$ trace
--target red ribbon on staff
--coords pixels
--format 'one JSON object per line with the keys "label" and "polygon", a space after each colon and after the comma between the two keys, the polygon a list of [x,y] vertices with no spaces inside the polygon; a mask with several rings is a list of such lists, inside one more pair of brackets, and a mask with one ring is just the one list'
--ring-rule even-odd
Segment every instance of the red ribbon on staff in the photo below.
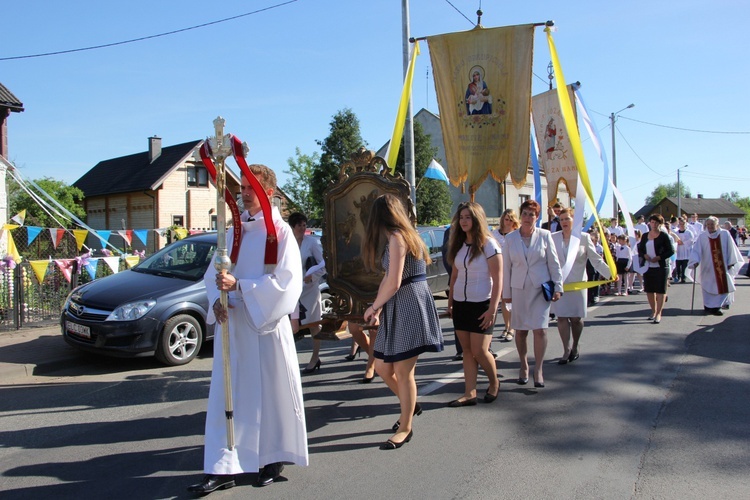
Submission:
{"label": "red ribbon on staff", "polygon": [[[264,218],[264,222],[267,232],[264,261],[267,272],[271,272],[271,268],[277,264],[278,256],[278,242],[276,228],[273,221],[271,204],[262,186],[245,161],[242,143],[236,136],[231,135],[230,139],[233,156],[243,174],[250,183],[260,203]],[[231,263],[236,263],[241,241],[241,228],[239,211],[235,199],[226,187],[225,199],[229,206],[235,222],[233,229],[234,238],[230,257]],[[217,172],[211,157],[211,148],[206,140],[200,150],[201,159],[215,184]]]}
{"label": "red ribbon on staff", "polygon": [[265,256],[264,261],[266,268],[266,272],[271,272],[271,268],[276,267],[278,256],[278,241],[276,229],[273,221],[271,205],[269,199],[262,186],[245,161],[242,143],[236,136],[231,135],[230,138],[234,158],[241,170],[250,183],[260,203],[264,217],[264,221],[267,233],[265,248]]}
{"label": "red ribbon on staff", "polygon": [[[230,209],[234,221],[233,230],[233,238],[232,247],[230,255],[230,260],[234,265],[237,261],[241,243],[241,230],[240,215],[236,200],[234,196],[225,185],[225,191],[224,198]],[[216,184],[217,170],[211,158],[212,152],[208,141],[205,141],[200,149],[200,153],[201,159],[215,185]],[[217,228],[217,230],[225,230],[225,228]]]}

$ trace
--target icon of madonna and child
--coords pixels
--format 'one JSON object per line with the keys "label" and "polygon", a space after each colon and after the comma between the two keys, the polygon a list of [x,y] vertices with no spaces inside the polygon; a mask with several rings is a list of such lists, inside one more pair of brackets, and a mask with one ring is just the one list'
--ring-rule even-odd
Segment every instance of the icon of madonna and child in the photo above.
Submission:
{"label": "icon of madonna and child", "polygon": [[487,115],[492,114],[492,97],[484,78],[485,70],[480,66],[475,66],[471,68],[469,76],[470,80],[465,93],[465,102],[467,115]]}

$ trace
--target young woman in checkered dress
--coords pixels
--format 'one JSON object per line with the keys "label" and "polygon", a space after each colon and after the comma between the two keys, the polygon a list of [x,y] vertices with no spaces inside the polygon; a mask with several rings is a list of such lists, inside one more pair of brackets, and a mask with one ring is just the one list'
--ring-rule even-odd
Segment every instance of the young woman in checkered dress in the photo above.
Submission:
{"label": "young woman in checkered dress", "polygon": [[417,390],[414,374],[418,355],[424,352],[438,352],[443,350],[442,333],[433,297],[426,280],[426,265],[431,262],[428,250],[410,220],[404,203],[393,195],[387,194],[379,196],[373,203],[362,248],[362,257],[366,269],[372,269],[376,266],[382,241],[386,243],[380,260],[385,273],[373,304],[365,311],[364,320],[369,323],[379,325],[374,348],[375,370],[399,399],[401,409],[399,421],[394,426],[395,434],[380,447],[385,450],[399,448],[411,439],[413,415],[422,412],[416,401]]}

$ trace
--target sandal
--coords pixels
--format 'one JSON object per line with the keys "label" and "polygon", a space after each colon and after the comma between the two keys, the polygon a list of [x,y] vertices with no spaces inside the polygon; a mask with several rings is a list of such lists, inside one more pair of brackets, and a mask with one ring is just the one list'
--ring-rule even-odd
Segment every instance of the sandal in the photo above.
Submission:
{"label": "sandal", "polygon": [[513,341],[514,337],[513,333],[509,332],[506,332],[504,339],[506,342],[510,342]]}

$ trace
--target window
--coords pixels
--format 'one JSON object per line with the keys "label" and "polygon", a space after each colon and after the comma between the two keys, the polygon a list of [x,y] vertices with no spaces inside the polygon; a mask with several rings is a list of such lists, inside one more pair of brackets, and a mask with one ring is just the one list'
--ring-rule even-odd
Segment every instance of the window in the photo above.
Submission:
{"label": "window", "polygon": [[208,174],[206,168],[201,166],[192,166],[187,168],[187,182],[188,186],[193,187],[208,187]]}
{"label": "window", "polygon": [[519,207],[525,202],[529,200],[530,199],[530,195],[527,195],[519,194]]}
{"label": "window", "polygon": [[173,221],[172,225],[184,227],[184,216],[180,215],[173,215]]}

